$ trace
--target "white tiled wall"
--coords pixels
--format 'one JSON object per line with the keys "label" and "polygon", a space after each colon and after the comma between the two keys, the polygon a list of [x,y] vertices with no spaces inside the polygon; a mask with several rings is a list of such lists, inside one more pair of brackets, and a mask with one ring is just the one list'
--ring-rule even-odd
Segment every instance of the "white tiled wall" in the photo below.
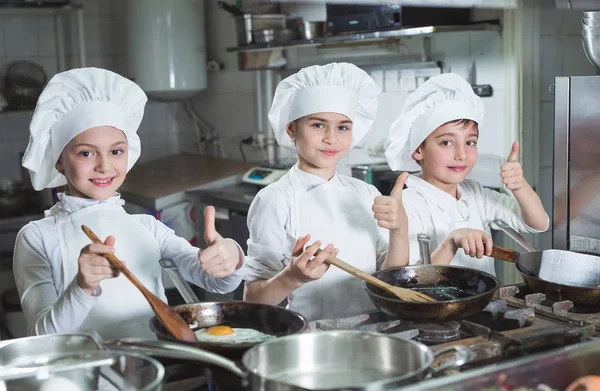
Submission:
{"label": "white tiled wall", "polygon": [[[0,15],[0,86],[3,85],[4,73],[9,63],[16,60],[29,60],[42,65],[49,78],[57,72],[58,64],[55,36],[55,20],[53,16],[30,15]],[[122,32],[124,28],[123,2],[119,0],[81,0],[84,7],[84,18],[87,58],[87,65],[107,68],[127,76],[125,68],[125,56]],[[147,106],[145,116],[139,131],[142,142],[142,153],[140,161],[148,161],[175,153],[179,150],[179,130],[175,116],[180,109],[180,104],[150,101]],[[12,112],[0,114],[0,178],[20,179],[20,168],[19,153],[26,149],[28,138],[28,126],[32,112]],[[79,66],[75,36],[76,21],[72,17],[65,25],[67,66],[73,67]]]}
{"label": "white tiled wall", "polygon": [[[581,12],[562,11],[549,6],[540,10],[540,68],[538,73],[540,80],[540,185],[538,191],[547,211],[551,214],[553,196],[552,192],[553,176],[553,132],[554,128],[553,117],[553,97],[550,90],[556,76],[577,76],[596,75],[595,67],[586,58],[581,41]],[[543,233],[541,244],[542,248],[551,248],[551,232]]]}
{"label": "white tiled wall", "polygon": [[[208,88],[195,97],[194,104],[198,112],[218,131],[226,156],[230,158],[241,159],[238,144],[240,140],[255,133],[257,129],[255,71],[238,71],[238,61],[237,54],[227,52],[226,48],[236,46],[236,28],[234,20],[230,14],[219,8],[216,1],[205,1],[207,41],[207,59],[217,61],[223,65],[223,70],[208,73]],[[181,150],[194,151],[193,136],[193,128],[190,120],[185,114],[179,113],[178,118],[182,134],[180,145]],[[258,150],[246,146],[244,150],[248,159],[255,161],[260,161],[261,155]]]}

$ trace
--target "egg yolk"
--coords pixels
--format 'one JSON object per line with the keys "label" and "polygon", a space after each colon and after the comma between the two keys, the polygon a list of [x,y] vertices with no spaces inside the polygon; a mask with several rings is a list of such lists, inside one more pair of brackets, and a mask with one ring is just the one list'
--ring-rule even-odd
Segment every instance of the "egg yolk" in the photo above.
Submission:
{"label": "egg yolk", "polygon": [[223,336],[230,335],[234,333],[234,331],[231,327],[227,326],[215,326],[206,329],[206,332],[211,335],[216,336]]}

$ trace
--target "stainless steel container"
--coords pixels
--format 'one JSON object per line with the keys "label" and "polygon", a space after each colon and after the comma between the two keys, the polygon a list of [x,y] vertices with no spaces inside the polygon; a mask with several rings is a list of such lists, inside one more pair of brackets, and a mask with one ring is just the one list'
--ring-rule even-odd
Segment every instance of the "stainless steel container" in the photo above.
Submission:
{"label": "stainless steel container", "polygon": [[244,15],[235,16],[237,36],[237,41],[238,45],[242,46],[256,43],[253,38],[253,33],[259,30],[272,29],[274,30],[286,28],[286,20],[285,15],[277,14],[242,14]]}
{"label": "stainless steel container", "polygon": [[314,22],[298,21],[298,28],[300,35],[301,39],[307,40],[311,40],[315,38],[321,37],[325,37],[327,34],[327,22]]}
{"label": "stainless steel container", "polygon": [[298,33],[296,30],[286,29],[261,29],[253,32],[253,37],[254,43],[284,43],[297,38]]}
{"label": "stainless steel container", "polygon": [[[160,341],[121,341],[114,346],[117,349],[131,349],[145,354],[199,361],[222,367],[240,377],[252,390],[269,391],[304,391],[308,390],[371,391],[380,390],[387,387],[411,383],[427,378],[440,371],[461,366],[474,358],[474,353],[464,346],[455,346],[440,350],[434,354],[427,346],[410,340],[405,340],[382,334],[346,330],[339,331],[306,333],[277,338],[254,346],[243,355],[241,364],[212,353],[177,343]],[[455,359],[435,369],[431,368],[435,356],[449,352],[456,351]]]}
{"label": "stainless steel container", "polygon": [[391,170],[387,163],[375,163],[373,164],[369,164],[355,165],[351,167],[352,176],[373,185],[384,195],[389,195],[395,184],[397,178],[400,174],[400,172],[396,172]]}
{"label": "stainless steel container", "polygon": [[77,389],[83,391],[103,389],[110,389],[134,391],[160,391],[164,375],[164,368],[157,360],[136,352],[122,352],[114,350],[105,350],[100,341],[88,335],[77,334],[73,335],[49,335],[11,340],[0,348],[0,391],[10,391],[60,389]]}
{"label": "stainless steel container", "polygon": [[[23,360],[26,357],[38,356],[38,362],[40,366],[52,356],[59,354],[63,354],[74,353],[82,351],[101,351],[101,347],[99,342],[90,336],[82,334],[76,334],[72,335],[50,335],[22,338],[12,340],[0,348],[0,366],[8,366]],[[61,372],[61,376],[66,378],[74,382],[84,389],[90,389],[98,383],[98,370],[94,368],[87,370],[80,370]],[[6,386],[8,390],[19,387],[26,389],[38,389],[32,387],[38,381],[34,378],[25,378],[6,381]]]}

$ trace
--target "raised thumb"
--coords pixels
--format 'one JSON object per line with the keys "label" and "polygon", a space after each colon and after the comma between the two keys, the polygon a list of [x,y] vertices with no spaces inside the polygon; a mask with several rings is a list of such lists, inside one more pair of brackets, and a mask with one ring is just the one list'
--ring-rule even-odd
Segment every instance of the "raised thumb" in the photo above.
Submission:
{"label": "raised thumb", "polygon": [[516,162],[518,161],[519,145],[519,144],[516,140],[512,145],[511,151],[507,159],[507,162]]}
{"label": "raised thumb", "polygon": [[208,206],[205,210],[204,238],[208,246],[210,246],[218,239],[219,235],[216,230],[215,223],[215,216],[216,212],[214,206]]}
{"label": "raised thumb", "polygon": [[401,197],[404,186],[406,181],[409,176],[408,172],[403,172],[397,179],[394,187],[391,192],[391,196],[394,196]]}

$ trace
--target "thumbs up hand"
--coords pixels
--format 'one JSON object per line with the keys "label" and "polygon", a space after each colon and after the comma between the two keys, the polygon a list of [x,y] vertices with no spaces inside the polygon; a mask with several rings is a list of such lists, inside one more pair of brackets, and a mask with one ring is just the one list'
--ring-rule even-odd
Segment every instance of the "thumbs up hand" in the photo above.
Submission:
{"label": "thumbs up hand", "polygon": [[215,227],[215,208],[209,205],[205,210],[205,221],[204,238],[207,244],[207,248],[199,251],[198,256],[200,262],[201,268],[214,277],[219,278],[228,276],[241,267],[243,263],[243,257],[240,257],[240,248],[234,240],[230,239],[224,239],[217,231]]}
{"label": "thumbs up hand", "polygon": [[216,212],[214,206],[208,206],[205,210],[205,215],[204,238],[208,246],[213,245],[216,241],[222,239],[221,235],[216,231],[215,222],[215,218]]}
{"label": "thumbs up hand", "polygon": [[514,142],[510,153],[508,157],[506,162],[501,167],[501,176],[503,184],[509,189],[514,192],[520,190],[523,186],[525,181],[521,164],[518,162],[519,142]]}
{"label": "thumbs up hand", "polygon": [[378,225],[391,231],[400,229],[407,224],[408,219],[402,203],[402,192],[405,182],[409,175],[408,173],[404,172],[398,177],[390,196],[379,196],[375,198],[372,210],[374,213],[374,218],[378,221]]}

